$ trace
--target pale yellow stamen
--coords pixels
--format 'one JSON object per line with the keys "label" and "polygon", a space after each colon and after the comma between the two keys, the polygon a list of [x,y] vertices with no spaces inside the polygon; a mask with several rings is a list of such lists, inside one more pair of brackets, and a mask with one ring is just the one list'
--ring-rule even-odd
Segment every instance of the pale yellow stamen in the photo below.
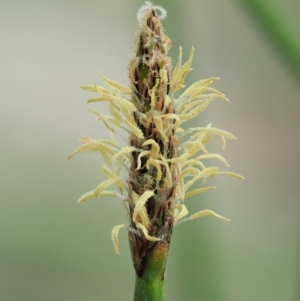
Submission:
{"label": "pale yellow stamen", "polygon": [[201,218],[202,217],[211,215],[217,218],[221,219],[225,221],[230,221],[230,220],[218,214],[211,210],[203,210],[201,211],[200,211],[196,213],[191,215],[190,218],[192,220],[197,218]]}
{"label": "pale yellow stamen", "polygon": [[106,177],[109,178],[116,178],[118,177],[112,170],[108,168],[104,165],[103,165],[101,169],[102,174]]}
{"label": "pale yellow stamen", "polygon": [[186,153],[187,153],[189,157],[194,155],[200,151],[201,150],[206,154],[208,153],[204,145],[197,139],[197,140],[189,142],[186,147]]}
{"label": "pale yellow stamen", "polygon": [[[150,223],[149,219],[145,205],[143,205],[141,209],[139,211],[138,216],[140,217],[141,221],[142,224],[148,229],[150,225]],[[140,197],[138,194],[133,191],[132,192],[132,198],[135,205],[136,205]],[[136,221],[135,219],[134,222],[139,222],[137,218],[136,217]]]}
{"label": "pale yellow stamen", "polygon": [[165,69],[160,69],[159,73],[161,80],[162,83],[167,83],[168,81],[167,70]]}
{"label": "pale yellow stamen", "polygon": [[190,167],[185,169],[184,169],[179,176],[179,179],[193,174],[194,175],[199,175],[200,173],[199,169],[193,168],[195,167]]}
{"label": "pale yellow stamen", "polygon": [[218,170],[220,170],[216,167],[208,167],[201,171],[201,177],[208,177],[213,176],[218,173]]}
{"label": "pale yellow stamen", "polygon": [[108,89],[103,87],[97,86],[94,82],[93,85],[84,85],[78,86],[82,89],[86,91],[101,93],[101,94],[106,93],[110,93],[110,89]]}
{"label": "pale yellow stamen", "polygon": [[185,205],[181,204],[177,204],[176,206],[175,204],[174,219],[174,224],[175,226],[178,222],[180,220],[185,217],[188,213],[188,211]]}
{"label": "pale yellow stamen", "polygon": [[121,122],[122,121],[122,117],[120,113],[119,114],[120,110],[118,107],[114,106],[110,103],[109,104],[109,108],[110,112],[113,116],[116,119]]}
{"label": "pale yellow stamen", "polygon": [[168,162],[167,161],[164,157],[164,156],[160,154],[160,157],[159,155],[161,162],[160,160],[160,164],[165,166],[166,174],[166,180],[167,186],[168,188],[172,187],[172,176],[170,171]]}
{"label": "pale yellow stamen", "polygon": [[117,159],[118,158],[122,155],[126,155],[132,153],[132,152],[137,150],[136,149],[135,147],[123,147],[120,151],[113,156],[113,159]]}
{"label": "pale yellow stamen", "polygon": [[184,185],[184,189],[185,193],[187,191],[189,187],[191,187],[194,183],[195,182],[201,178],[201,174],[200,170],[196,169],[195,170],[195,175],[191,180],[187,181]]}
{"label": "pale yellow stamen", "polygon": [[109,187],[119,181],[121,180],[115,178],[111,178],[109,179],[108,179],[104,181],[97,186],[94,191],[94,196],[95,198],[99,198],[101,196],[105,189]]}
{"label": "pale yellow stamen", "polygon": [[[192,95],[187,98],[182,100],[180,97],[178,102],[181,104],[178,104],[178,112],[182,112],[186,107],[191,105],[195,102],[198,101],[202,101],[204,102],[208,100],[212,96],[208,94],[203,94],[208,88],[209,87],[204,87],[200,89],[196,89]],[[215,96],[218,97],[218,95]]]}
{"label": "pale yellow stamen", "polygon": [[137,138],[142,139],[144,138],[143,133],[137,126],[131,123],[126,119],[124,119],[124,121],[129,128],[130,130]]}
{"label": "pale yellow stamen", "polygon": [[129,87],[122,84],[121,83],[110,80],[106,77],[103,75],[98,71],[99,75],[103,78],[104,82],[109,86],[109,88],[115,91],[120,92],[127,94],[131,94],[131,89]]}
{"label": "pale yellow stamen", "polygon": [[112,230],[112,238],[113,244],[117,254],[120,254],[119,249],[119,245],[118,236],[120,229],[125,228],[125,225],[123,224],[119,225],[116,225]]}
{"label": "pale yellow stamen", "polygon": [[132,124],[135,124],[135,121],[132,113],[126,109],[123,109],[122,111],[124,115],[124,116],[127,120],[128,121]]}
{"label": "pale yellow stamen", "polygon": [[157,142],[153,139],[149,139],[145,141],[142,145],[143,146],[151,144],[152,146],[151,150],[150,151],[150,155],[153,159],[157,159],[159,155],[160,148]]}
{"label": "pale yellow stamen", "polygon": [[154,192],[152,191],[145,191],[136,202],[136,204],[133,212],[132,219],[135,223],[137,216],[144,206],[148,199],[154,195]]}
{"label": "pale yellow stamen", "polygon": [[182,47],[180,47],[179,50],[179,54],[178,61],[173,71],[172,78],[172,85],[175,86],[175,80],[177,79],[176,76],[178,76],[179,71],[181,67],[182,61]]}
{"label": "pale yellow stamen", "polygon": [[226,146],[226,140],[224,136],[220,136],[222,141],[222,149],[224,150]]}
{"label": "pale yellow stamen", "polygon": [[168,119],[176,121],[174,122],[176,123],[172,124],[173,125],[169,128],[176,129],[180,124],[180,117],[176,114],[165,114],[160,116],[163,117],[161,118],[168,120]]}
{"label": "pale yellow stamen", "polygon": [[185,199],[189,197],[191,197],[197,194],[209,191],[209,190],[216,189],[216,186],[210,186],[206,187],[193,190],[187,193],[186,192]]}
{"label": "pale yellow stamen", "polygon": [[100,97],[92,98],[90,98],[87,102],[87,103],[91,103],[95,102],[108,101],[111,105],[116,107],[117,108],[119,107],[113,102],[116,101],[119,106],[123,109],[127,109],[132,112],[136,111],[136,108],[133,103],[124,98],[119,97],[115,95],[103,93]]}
{"label": "pale yellow stamen", "polygon": [[[200,127],[196,128],[191,128],[188,130],[192,132],[195,131],[201,131],[210,133],[215,134],[221,136],[223,136],[228,139],[232,139],[236,140],[236,137],[230,133],[226,131],[219,129],[211,127]],[[197,134],[195,134],[191,137],[195,138],[199,135]]]}
{"label": "pale yellow stamen", "polygon": [[156,166],[155,167],[157,170],[156,180],[159,181],[160,181],[162,176],[162,172],[161,169],[160,164],[162,164],[162,161],[158,160],[155,160],[151,158],[150,157],[147,161],[146,165],[147,169],[150,169],[150,165]]}
{"label": "pale yellow stamen", "polygon": [[[85,137],[81,139],[78,140],[85,143],[84,144],[76,149],[74,152],[67,156],[66,160],[70,160],[75,154],[85,152],[92,151],[99,151],[103,154],[115,155],[114,154],[114,152],[110,146],[112,146],[116,147],[116,144],[112,141],[104,139],[98,140],[94,140],[88,137]],[[110,162],[109,156],[105,156]]]}
{"label": "pale yellow stamen", "polygon": [[142,231],[144,235],[147,240],[155,242],[155,241],[159,241],[162,239],[154,237],[149,235],[148,232],[148,231],[145,226],[139,223],[136,223],[136,227]]}
{"label": "pale yellow stamen", "polygon": [[244,179],[244,177],[238,174],[232,172],[226,171],[221,171],[217,173],[220,174],[224,174],[232,177],[238,179]]}
{"label": "pale yellow stamen", "polygon": [[172,101],[170,97],[167,95],[166,94],[164,101],[163,111],[165,111],[168,106],[169,106]]}
{"label": "pale yellow stamen", "polygon": [[194,52],[194,48],[193,47],[188,60],[183,66],[181,66],[182,56],[182,51],[181,46],[179,52],[179,57],[178,62],[174,70],[172,77],[171,84],[173,88],[175,91],[179,90],[184,87],[182,84],[184,81],[187,74],[192,70],[191,67],[192,60]]}
{"label": "pale yellow stamen", "polygon": [[[183,178],[180,178],[178,182],[178,193],[181,200],[183,201],[185,197],[185,192]],[[180,164],[176,164],[175,166],[177,174],[180,175],[181,173],[181,166]]]}
{"label": "pale yellow stamen", "polygon": [[192,160],[188,160],[183,163],[186,163],[186,166],[193,166],[195,167],[199,166],[203,171],[206,168],[204,164],[200,161],[194,160],[196,159],[190,159]]}
{"label": "pale yellow stamen", "polygon": [[229,165],[224,157],[218,154],[204,154],[206,155],[201,155],[196,158],[195,159],[186,161],[182,163],[182,167],[186,166],[187,165],[192,165],[201,160],[206,159],[213,159],[213,158],[217,159],[221,161],[228,167],[229,167]]}
{"label": "pale yellow stamen", "polygon": [[137,169],[138,171],[141,167],[141,159],[143,156],[150,155],[151,151],[144,151],[140,153],[138,157],[137,162],[138,163],[137,165]]}
{"label": "pale yellow stamen", "polygon": [[156,94],[155,96],[156,90],[157,88],[159,83],[159,79],[157,77],[156,82],[154,86],[151,91],[151,107],[154,108],[156,107],[156,96],[155,98]]}
{"label": "pale yellow stamen", "polygon": [[[92,191],[90,191],[81,196],[78,200],[78,202],[79,204],[84,203],[88,200],[92,198],[95,198],[94,191],[93,189]],[[98,197],[99,199],[100,195],[102,196],[116,196],[116,192],[115,191],[111,191],[105,190],[101,192],[101,193]]]}
{"label": "pale yellow stamen", "polygon": [[[116,179],[120,180],[116,182],[115,185],[119,188],[121,195],[123,194],[123,190],[126,186],[126,182],[120,179],[120,168],[117,172],[117,174],[115,173],[104,165],[103,165],[101,169],[102,174],[105,176],[110,179]],[[104,193],[100,194],[103,195],[103,194]]]}
{"label": "pale yellow stamen", "polygon": [[182,122],[190,120],[196,117],[205,110],[211,101],[206,101],[206,102],[202,104],[197,106],[190,110],[190,112],[186,114],[180,114],[179,116],[181,123],[184,123]]}
{"label": "pale yellow stamen", "polygon": [[210,167],[202,170],[201,173],[198,169],[199,173],[195,173],[195,176],[189,181],[185,183],[184,188],[186,192],[197,180],[204,179],[205,181],[205,178],[213,176],[217,174],[218,172],[218,168],[216,167]]}
{"label": "pale yellow stamen", "polygon": [[190,110],[196,106],[201,105],[205,103],[205,105],[208,101],[208,99],[199,99],[197,100],[196,100],[188,104],[185,104],[182,109],[183,110],[177,110],[178,113],[180,113],[180,115],[184,115],[185,114]]}
{"label": "pale yellow stamen", "polygon": [[177,221],[177,225],[183,222],[189,221],[192,220],[203,217],[208,216],[210,215],[225,221],[227,221],[229,222],[230,220],[218,214],[211,210],[203,210],[194,214],[189,217],[182,219],[178,222]]}
{"label": "pale yellow stamen", "polygon": [[113,130],[107,123],[106,120],[108,120],[112,122],[114,124],[119,127],[123,126],[122,125],[120,121],[114,117],[109,115],[102,115],[98,113],[100,112],[98,112],[90,109],[87,111],[89,111],[94,114],[98,117],[97,120],[103,121],[106,127],[110,130],[114,132],[114,128]]}
{"label": "pale yellow stamen", "polygon": [[[212,78],[201,80],[197,82],[196,82],[190,86],[181,94],[179,98],[182,99],[184,99],[194,94],[195,92],[196,91],[203,88],[207,89],[213,81],[220,79],[216,77],[212,77]],[[202,93],[206,91],[204,90],[202,90]]]}
{"label": "pale yellow stamen", "polygon": [[94,198],[94,190],[87,192],[81,196],[78,200],[78,203],[83,203],[92,198]]}
{"label": "pale yellow stamen", "polygon": [[175,130],[177,131],[175,132],[180,134],[185,132],[184,129],[180,128],[178,128]]}
{"label": "pale yellow stamen", "polygon": [[[211,139],[213,135],[212,133],[203,132],[203,136],[202,133],[197,137],[197,140],[202,142],[203,145],[206,145]],[[225,137],[223,136],[220,137],[224,139],[225,142]]]}
{"label": "pale yellow stamen", "polygon": [[164,139],[167,143],[168,139],[165,134],[164,131],[164,129],[162,121],[160,117],[159,116],[155,116],[153,117],[156,128],[163,139],[163,141]]}

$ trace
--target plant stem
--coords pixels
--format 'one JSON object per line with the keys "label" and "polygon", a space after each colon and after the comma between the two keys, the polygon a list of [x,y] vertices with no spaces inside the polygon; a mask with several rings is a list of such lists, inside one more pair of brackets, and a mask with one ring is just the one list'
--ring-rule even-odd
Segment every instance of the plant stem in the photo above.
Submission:
{"label": "plant stem", "polygon": [[154,281],[148,276],[144,277],[141,278],[137,277],[136,278],[135,288],[134,295],[134,301],[164,301],[164,280],[155,279],[157,280],[155,281]]}
{"label": "plant stem", "polygon": [[144,263],[143,269],[140,275],[136,274],[136,280],[134,294],[134,301],[164,301],[164,274],[168,249],[168,245],[164,242],[157,242],[151,252],[148,252],[147,256]]}

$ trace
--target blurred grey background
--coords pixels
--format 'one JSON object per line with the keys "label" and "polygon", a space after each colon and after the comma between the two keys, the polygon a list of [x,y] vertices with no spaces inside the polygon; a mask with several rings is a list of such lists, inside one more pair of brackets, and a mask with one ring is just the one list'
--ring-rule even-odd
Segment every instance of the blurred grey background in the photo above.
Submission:
{"label": "blurred grey background", "polygon": [[[136,11],[144,1],[99,0],[71,1],[42,0],[10,1],[0,0],[0,128],[1,146],[0,175],[0,301],[67,300],[132,300],[134,281],[134,274],[129,253],[126,232],[120,233],[120,257],[116,254],[111,243],[110,232],[114,225],[126,222],[121,203],[113,198],[93,200],[79,207],[76,202],[79,196],[96,186],[101,180],[101,157],[95,153],[77,156],[69,163],[63,159],[79,145],[77,139],[83,135],[99,138],[107,135],[104,128],[87,109],[86,101],[90,95],[77,87],[81,84],[102,83],[97,70],[117,81],[128,83],[127,70],[134,33],[137,28]],[[166,272],[166,300],[239,301],[294,301],[299,300],[300,252],[299,156],[300,136],[299,116],[300,110],[300,79],[296,63],[290,62],[291,55],[285,55],[276,37],[281,25],[287,26],[298,48],[300,34],[299,1],[262,1],[271,13],[275,10],[280,13],[274,39],[266,28],[271,21],[261,22],[262,16],[256,15],[242,0],[162,1],[154,2],[168,9],[169,16],[164,22],[166,32],[174,43],[170,54],[175,65],[180,44],[186,60],[192,46],[196,48],[192,72],[188,78],[188,83],[212,76],[223,78],[213,86],[226,94],[231,101],[226,103],[217,100],[193,123],[201,127],[212,121],[214,126],[230,131],[239,138],[236,142],[229,141],[226,150],[222,151],[219,139],[214,139],[209,150],[222,153],[231,165],[230,169],[245,176],[244,182],[221,176],[210,179],[209,184],[218,186],[217,190],[187,201],[190,212],[203,209],[212,209],[232,220],[229,224],[209,217],[180,225],[174,232]],[[105,105],[89,107],[106,111]]]}

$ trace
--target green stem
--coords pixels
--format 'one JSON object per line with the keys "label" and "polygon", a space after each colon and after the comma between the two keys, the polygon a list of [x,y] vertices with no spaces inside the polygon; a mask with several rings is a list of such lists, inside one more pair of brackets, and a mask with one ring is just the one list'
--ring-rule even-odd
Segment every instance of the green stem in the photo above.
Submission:
{"label": "green stem", "polygon": [[164,280],[160,280],[156,279],[157,280],[150,279],[152,278],[147,276],[145,277],[141,277],[143,278],[136,277],[135,289],[134,294],[134,301],[164,301]]}
{"label": "green stem", "polygon": [[147,255],[143,264],[143,270],[140,275],[136,275],[136,280],[134,294],[134,301],[164,301],[164,274],[168,249],[168,245],[163,242],[158,242],[155,246]]}

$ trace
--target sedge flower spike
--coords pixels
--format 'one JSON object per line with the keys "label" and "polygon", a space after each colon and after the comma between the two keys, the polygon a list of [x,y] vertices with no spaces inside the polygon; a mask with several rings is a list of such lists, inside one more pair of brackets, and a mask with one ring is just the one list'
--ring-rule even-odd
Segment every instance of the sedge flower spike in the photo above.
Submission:
{"label": "sedge flower spike", "polygon": [[[228,166],[227,161],[220,155],[207,152],[207,144],[214,134],[220,137],[224,149],[227,139],[236,139],[232,134],[211,126],[184,129],[183,124],[199,115],[216,98],[228,101],[224,94],[211,87],[212,83],[219,78],[214,77],[196,82],[186,89],[183,82],[190,71],[194,52],[193,47],[187,62],[182,63],[182,49],[179,50],[179,60],[172,71],[171,60],[167,55],[172,42],[164,32],[161,21],[167,14],[164,9],[147,1],[137,12],[139,28],[134,43],[134,53],[128,67],[130,83],[129,87],[109,79],[99,73],[107,87],[97,86],[96,84],[80,86],[85,90],[97,93],[96,97],[89,99],[87,103],[107,101],[111,115],[103,115],[95,111],[91,110],[104,125],[111,134],[111,139],[94,139],[87,137],[80,139],[82,145],[66,158],[69,159],[78,153],[90,151],[99,151],[107,164],[100,169],[106,179],[95,188],[79,198],[79,203],[83,203],[90,199],[111,196],[121,198],[129,219],[129,225],[122,224],[115,226],[112,231],[112,240],[117,253],[119,253],[118,232],[123,228],[128,231],[133,263],[137,279],[135,291],[135,300],[152,300],[147,291],[151,286],[157,296],[162,294],[165,265],[173,228],[180,223],[209,215],[228,221],[228,219],[210,210],[203,210],[188,216],[188,211],[184,203],[186,198],[217,188],[212,186],[190,189],[194,184],[201,181],[205,183],[207,178],[220,174],[225,174],[241,180],[241,175],[226,171],[221,171],[216,167],[206,166],[206,159],[218,159]],[[121,147],[115,142],[113,135],[120,131],[129,133],[128,145]],[[180,96],[175,98],[173,93],[183,90]]]}

